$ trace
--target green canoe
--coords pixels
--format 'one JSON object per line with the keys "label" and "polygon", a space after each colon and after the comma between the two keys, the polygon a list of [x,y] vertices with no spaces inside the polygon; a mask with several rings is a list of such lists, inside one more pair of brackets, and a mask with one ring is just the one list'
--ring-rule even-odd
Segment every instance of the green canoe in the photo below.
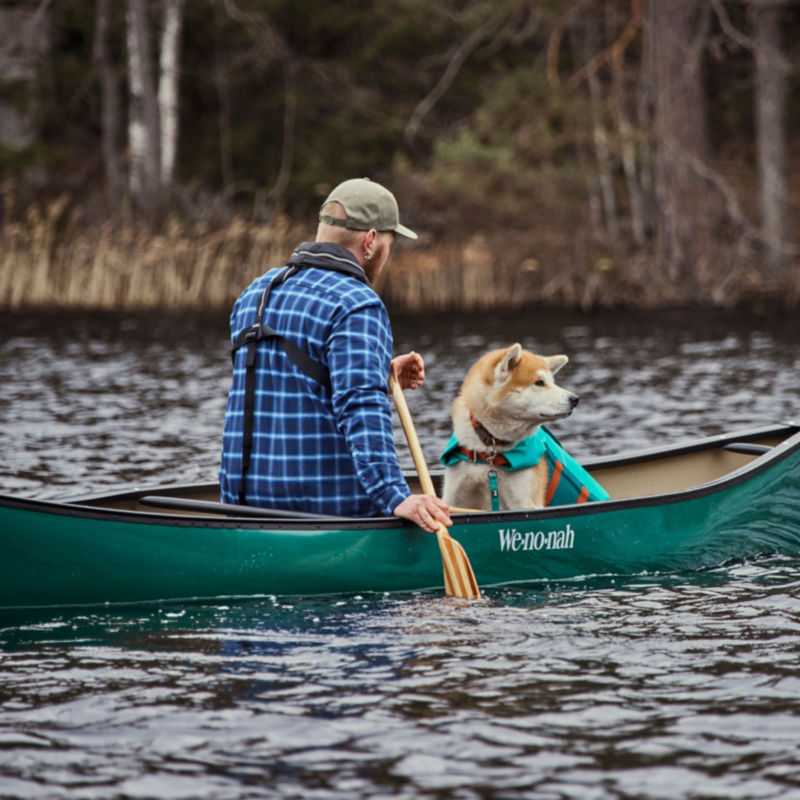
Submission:
{"label": "green canoe", "polygon": [[[0,495],[0,607],[50,606],[289,595],[426,590],[442,591],[443,577],[436,537],[394,518],[349,519],[298,515],[219,505],[217,485],[138,489],[61,501],[48,501]],[[481,587],[588,576],[696,570],[762,554],[800,554],[800,426],[789,424],[763,427],[667,447],[583,461],[612,497],[609,501],[525,511],[455,513],[451,535],[463,545]]]}

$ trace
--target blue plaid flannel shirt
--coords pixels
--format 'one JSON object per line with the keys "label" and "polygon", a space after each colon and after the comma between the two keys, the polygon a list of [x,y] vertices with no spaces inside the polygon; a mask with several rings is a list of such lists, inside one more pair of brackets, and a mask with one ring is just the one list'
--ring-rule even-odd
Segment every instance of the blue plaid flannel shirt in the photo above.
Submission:
{"label": "blue plaid flannel shirt", "polygon": [[[251,505],[347,516],[389,515],[410,493],[397,461],[387,384],[393,344],[390,325],[384,304],[372,288],[353,277],[326,269],[308,267],[273,288],[262,320],[330,370],[331,391],[302,373],[273,338],[258,342],[256,356],[256,395],[252,455],[246,481],[246,502]],[[241,467],[246,346],[235,354],[233,376],[224,423],[220,481],[222,502],[238,503]],[[260,295],[277,272],[273,269],[255,280],[237,299],[230,318],[232,338],[254,323]],[[329,243],[302,243],[291,256],[289,264],[311,264],[344,259],[360,268],[350,251]]]}

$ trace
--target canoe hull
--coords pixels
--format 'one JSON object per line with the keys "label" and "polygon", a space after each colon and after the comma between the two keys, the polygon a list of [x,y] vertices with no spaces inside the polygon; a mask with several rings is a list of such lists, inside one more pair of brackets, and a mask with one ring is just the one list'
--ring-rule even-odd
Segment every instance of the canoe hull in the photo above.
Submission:
{"label": "canoe hull", "polygon": [[[118,510],[92,506],[1,497],[0,502],[0,607],[123,603],[253,596],[441,590],[443,579],[436,537],[394,520],[287,522]],[[765,457],[723,479],[681,492],[524,512],[458,514],[450,534],[464,546],[481,587],[540,580],[561,580],[582,576],[694,571],[766,553],[800,554],[800,433],[794,432]]]}
{"label": "canoe hull", "polygon": [[279,531],[251,521],[232,527],[215,524],[204,527],[178,525],[172,520],[139,521],[96,519],[80,516],[65,520],[61,515],[16,509],[3,510],[3,530],[21,534],[3,538],[3,551],[16,568],[4,575],[0,592],[0,606],[70,604],[265,595],[284,595],[421,588],[442,583],[435,538],[430,548],[423,533],[412,530],[292,529]]}

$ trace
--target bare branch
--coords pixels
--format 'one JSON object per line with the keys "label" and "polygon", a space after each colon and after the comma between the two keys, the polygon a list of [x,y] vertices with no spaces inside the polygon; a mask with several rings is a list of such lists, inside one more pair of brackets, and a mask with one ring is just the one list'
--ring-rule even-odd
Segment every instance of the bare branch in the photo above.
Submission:
{"label": "bare branch", "polygon": [[558,73],[558,56],[563,38],[572,20],[582,8],[586,4],[587,0],[578,0],[564,12],[559,19],[554,30],[551,35],[548,42],[546,64],[546,71],[548,82],[554,87],[560,85],[560,79]]}
{"label": "bare branch", "polygon": [[508,44],[518,46],[528,41],[537,32],[542,20],[542,15],[540,9],[529,7],[527,3],[514,5],[506,22],[494,36],[478,54],[480,58],[490,57]]}
{"label": "bare branch", "polygon": [[755,42],[740,31],[733,25],[726,9],[720,0],[711,0],[711,5],[716,16],[724,33],[734,41],[745,49],[753,52],[757,49]]}
{"label": "bare branch", "polygon": [[[743,211],[739,203],[734,190],[722,175],[701,159],[685,150],[674,142],[664,142],[696,174],[713,185],[720,192],[724,199],[728,216],[740,227],[745,238],[755,242],[764,243],[763,236],[751,222]],[[783,241],[777,244],[777,248],[781,253],[791,255],[800,255],[800,246]]]}
{"label": "bare branch", "polygon": [[32,30],[36,29],[41,23],[43,19],[54,3],[54,0],[41,0],[36,10],[28,21],[28,27]]}
{"label": "bare branch", "polygon": [[569,78],[567,85],[569,89],[574,89],[589,77],[595,74],[606,63],[620,59],[622,55],[635,36],[642,24],[642,0],[631,0],[631,15],[625,27],[616,41],[595,56],[586,64]]}
{"label": "bare branch", "polygon": [[452,84],[464,63],[469,56],[478,46],[496,24],[496,17],[491,17],[483,24],[475,29],[471,33],[456,49],[451,57],[445,70],[437,83],[416,107],[405,128],[404,137],[409,144],[413,143],[423,119],[433,108]]}

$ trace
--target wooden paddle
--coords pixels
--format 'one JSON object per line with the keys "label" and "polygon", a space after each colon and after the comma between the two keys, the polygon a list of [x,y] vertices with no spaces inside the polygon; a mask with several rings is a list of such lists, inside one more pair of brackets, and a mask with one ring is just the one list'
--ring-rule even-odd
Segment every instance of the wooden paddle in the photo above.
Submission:
{"label": "wooden paddle", "polygon": [[[463,547],[449,535],[446,527],[440,523],[436,533],[442,560],[446,595],[467,599],[480,599],[481,595],[471,566]],[[432,496],[436,494],[405,398],[399,383],[390,376],[389,381],[395,403],[417,471],[423,492]]]}

